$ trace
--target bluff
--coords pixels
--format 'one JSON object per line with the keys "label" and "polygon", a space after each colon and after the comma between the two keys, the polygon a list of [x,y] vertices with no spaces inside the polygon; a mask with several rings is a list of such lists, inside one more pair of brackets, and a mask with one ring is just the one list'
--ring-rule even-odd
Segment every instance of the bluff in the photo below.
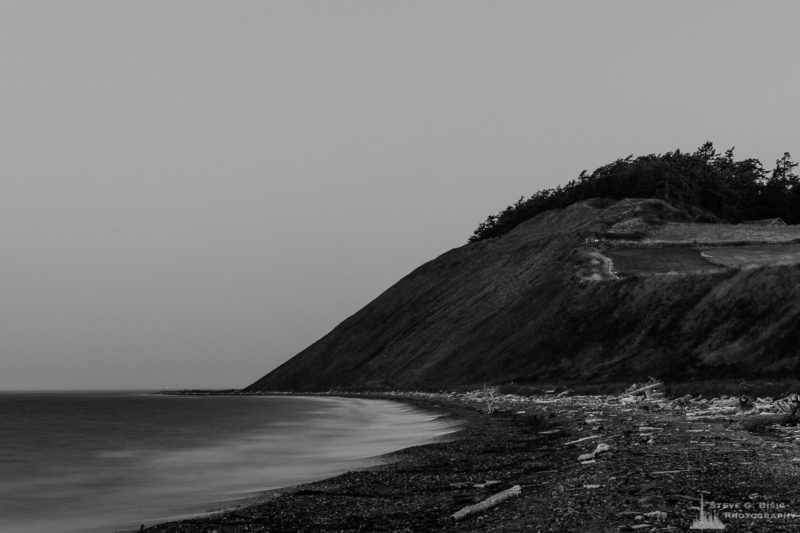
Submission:
{"label": "bluff", "polygon": [[[439,390],[473,387],[485,384],[573,381],[591,382],[639,380],[651,376],[667,379],[774,376],[800,370],[800,253],[787,248],[780,261],[750,265],[713,263],[698,269],[695,263],[706,259],[691,231],[708,234],[708,225],[693,223],[693,216],[656,199],[605,200],[593,199],[539,214],[500,237],[481,240],[456,248],[417,268],[316,342],[250,386],[249,391],[317,391],[357,389]],[[681,230],[680,242],[657,241],[653,236]],[[750,232],[747,239],[729,243],[739,245],[762,242],[761,236]],[[621,262],[640,261],[624,272],[616,268],[615,257]],[[792,235],[779,234],[773,241],[792,246]],[[707,248],[726,244],[705,242]]]}

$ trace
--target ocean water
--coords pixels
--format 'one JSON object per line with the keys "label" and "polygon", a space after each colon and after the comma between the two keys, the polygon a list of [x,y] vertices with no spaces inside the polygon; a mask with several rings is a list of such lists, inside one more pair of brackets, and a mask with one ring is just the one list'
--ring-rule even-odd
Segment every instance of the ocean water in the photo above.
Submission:
{"label": "ocean water", "polygon": [[7,533],[86,533],[137,530],[140,526],[223,508],[263,491],[324,478],[379,462],[378,456],[402,448],[429,442],[456,429],[452,424],[405,405],[388,401],[331,397],[175,396],[128,392],[96,393],[0,393],[0,531]]}

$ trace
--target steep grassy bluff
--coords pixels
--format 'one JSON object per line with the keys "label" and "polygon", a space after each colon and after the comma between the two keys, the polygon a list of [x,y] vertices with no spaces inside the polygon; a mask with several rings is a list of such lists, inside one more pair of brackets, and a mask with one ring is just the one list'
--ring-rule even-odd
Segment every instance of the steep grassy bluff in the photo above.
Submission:
{"label": "steep grassy bluff", "polygon": [[[690,215],[659,200],[624,200],[617,202],[593,199],[538,214],[499,238],[481,240],[452,250],[419,267],[302,352],[247,388],[253,390],[322,391],[332,389],[448,389],[503,382],[637,380],[651,376],[674,379],[777,375],[798,370],[800,347],[800,247],[759,249],[749,251],[762,259],[758,261],[739,260],[739,249],[705,248],[699,245],[789,243],[800,235],[793,227],[754,230],[745,227],[728,242],[699,244],[691,233],[710,234],[710,225],[694,224]],[[676,231],[682,236],[671,249],[668,237]],[[772,231],[775,238],[763,239],[763,231]]]}

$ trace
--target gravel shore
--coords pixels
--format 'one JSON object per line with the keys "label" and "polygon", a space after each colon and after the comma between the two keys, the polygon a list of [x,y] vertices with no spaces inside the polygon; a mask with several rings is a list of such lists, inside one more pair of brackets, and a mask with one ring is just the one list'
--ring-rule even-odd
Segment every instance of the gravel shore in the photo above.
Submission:
{"label": "gravel shore", "polygon": [[[647,401],[629,405],[598,396],[577,396],[548,399],[500,398],[489,415],[484,404],[449,395],[414,395],[389,397],[462,421],[462,430],[448,440],[391,453],[386,464],[375,468],[347,473],[331,479],[277,491],[260,503],[200,518],[152,526],[143,530],[150,533],[441,531],[556,531],[563,532],[689,531],[694,521],[715,519],[731,531],[779,532],[800,531],[800,451],[797,444],[786,442],[769,427],[759,433],[728,429],[723,421],[689,421],[682,410]],[[455,512],[519,484],[522,493],[495,506],[454,521]]]}

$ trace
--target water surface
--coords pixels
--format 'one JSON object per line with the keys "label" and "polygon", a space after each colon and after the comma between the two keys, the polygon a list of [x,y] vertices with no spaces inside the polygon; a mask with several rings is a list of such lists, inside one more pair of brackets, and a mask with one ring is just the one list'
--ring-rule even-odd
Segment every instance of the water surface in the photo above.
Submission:
{"label": "water surface", "polygon": [[0,393],[0,531],[12,533],[85,533],[118,531],[215,509],[266,490],[324,478],[375,463],[380,454],[428,442],[455,429],[430,414],[390,401],[327,397],[171,396],[142,393],[102,393]]}

